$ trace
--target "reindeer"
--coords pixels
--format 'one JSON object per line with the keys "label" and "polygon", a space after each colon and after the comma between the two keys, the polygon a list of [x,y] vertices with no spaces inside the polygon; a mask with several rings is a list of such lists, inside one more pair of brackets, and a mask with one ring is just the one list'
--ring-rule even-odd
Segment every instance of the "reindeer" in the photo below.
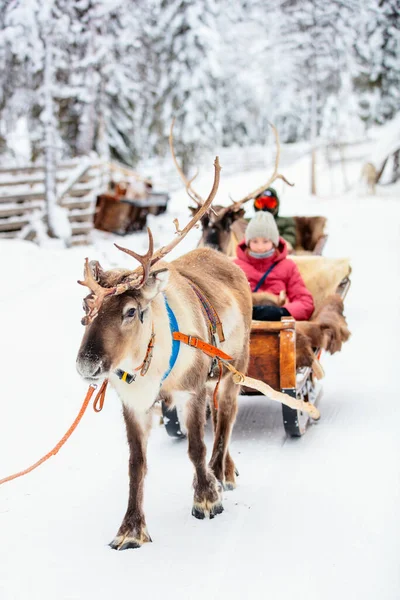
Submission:
{"label": "reindeer", "polygon": [[367,190],[370,195],[375,195],[376,191],[376,184],[379,178],[378,176],[378,172],[374,164],[370,162],[368,162],[363,165],[361,173],[361,178],[363,181]]}
{"label": "reindeer", "polygon": [[[208,246],[216,249],[230,257],[236,257],[236,247],[244,237],[245,232],[248,222],[244,219],[245,212],[243,205],[250,200],[255,198],[259,194],[267,188],[277,179],[281,179],[290,186],[294,185],[289,183],[283,175],[278,173],[278,169],[280,156],[280,149],[279,136],[275,127],[271,124],[276,140],[277,149],[274,172],[267,182],[238,201],[232,201],[232,205],[225,207],[219,205],[215,205],[213,210],[201,218],[202,232],[202,236],[198,245],[200,247]],[[180,167],[176,158],[173,143],[173,130],[174,122],[172,122],[169,139],[170,148],[174,163],[184,184],[189,197],[196,203],[197,207],[188,207],[194,216],[204,203],[204,199],[193,189],[192,183],[196,176],[189,181]]]}
{"label": "reindeer", "polygon": [[95,382],[106,377],[121,398],[130,452],[129,465],[129,497],[127,510],[116,536],[110,544],[111,548],[121,550],[136,548],[151,540],[147,528],[143,505],[144,481],[147,467],[146,449],[155,401],[162,399],[171,407],[179,403],[183,405],[188,435],[188,453],[194,467],[192,515],[198,519],[211,518],[222,512],[221,490],[235,488],[235,466],[228,449],[232,429],[236,415],[238,388],[226,374],[221,375],[217,394],[218,412],[213,407],[214,441],[210,463],[206,464],[206,447],[203,441],[207,399],[215,387],[215,359],[197,349],[210,340],[210,319],[204,307],[212,308],[220,319],[218,328],[221,354],[231,359],[231,364],[241,371],[247,371],[252,305],[248,283],[242,271],[225,256],[209,248],[196,249],[170,263],[162,260],[209,210],[218,188],[220,167],[217,158],[215,162],[214,184],[207,200],[182,231],[175,220],[177,238],[154,253],[152,233],[149,229],[149,250],[144,256],[116,245],[118,249],[140,261],[141,265],[132,271],[124,269],[103,270],[99,263],[86,260],[84,280],[79,282],[92,291],[84,300],[86,315],[82,320],[86,328],[77,358],[77,370],[84,379]]}

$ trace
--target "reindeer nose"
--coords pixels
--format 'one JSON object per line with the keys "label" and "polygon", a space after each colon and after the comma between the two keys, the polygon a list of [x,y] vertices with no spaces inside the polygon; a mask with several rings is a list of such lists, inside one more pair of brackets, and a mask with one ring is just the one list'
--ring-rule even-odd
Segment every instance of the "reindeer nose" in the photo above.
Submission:
{"label": "reindeer nose", "polygon": [[76,363],[76,367],[78,372],[83,378],[94,379],[99,378],[103,371],[103,364],[101,359],[97,357],[90,356],[84,355],[78,355]]}

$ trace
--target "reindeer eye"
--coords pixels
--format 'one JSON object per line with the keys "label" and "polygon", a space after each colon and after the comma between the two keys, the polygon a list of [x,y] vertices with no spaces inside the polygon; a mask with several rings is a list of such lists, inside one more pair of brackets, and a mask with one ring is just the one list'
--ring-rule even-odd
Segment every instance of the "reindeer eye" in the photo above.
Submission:
{"label": "reindeer eye", "polygon": [[136,310],[135,308],[131,308],[125,313],[124,318],[131,318],[135,316]]}

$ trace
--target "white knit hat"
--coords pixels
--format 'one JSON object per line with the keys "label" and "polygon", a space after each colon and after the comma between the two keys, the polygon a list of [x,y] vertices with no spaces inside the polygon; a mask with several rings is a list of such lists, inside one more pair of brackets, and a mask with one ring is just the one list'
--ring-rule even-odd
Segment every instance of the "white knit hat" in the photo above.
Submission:
{"label": "white knit hat", "polygon": [[245,237],[246,245],[248,245],[249,241],[257,237],[265,238],[272,241],[272,242],[276,248],[279,244],[279,232],[274,218],[272,214],[268,212],[260,211],[250,220],[246,230]]}

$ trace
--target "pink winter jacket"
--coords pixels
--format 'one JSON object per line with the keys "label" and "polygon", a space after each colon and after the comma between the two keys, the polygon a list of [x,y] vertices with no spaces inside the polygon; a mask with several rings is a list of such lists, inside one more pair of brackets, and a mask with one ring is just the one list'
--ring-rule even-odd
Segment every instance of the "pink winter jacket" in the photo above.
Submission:
{"label": "pink winter jacket", "polygon": [[293,317],[297,320],[308,320],[312,315],[314,308],[314,304],[312,294],[306,288],[297,266],[293,261],[287,258],[287,247],[284,239],[280,238],[278,249],[272,257],[263,259],[259,259],[252,257],[248,254],[247,247],[243,240],[237,248],[237,257],[234,261],[245,273],[250,284],[251,290],[253,291],[260,279],[273,263],[277,263],[276,265],[268,275],[264,283],[258,291],[267,291],[278,296],[283,289],[286,292],[288,300],[284,306]]}

